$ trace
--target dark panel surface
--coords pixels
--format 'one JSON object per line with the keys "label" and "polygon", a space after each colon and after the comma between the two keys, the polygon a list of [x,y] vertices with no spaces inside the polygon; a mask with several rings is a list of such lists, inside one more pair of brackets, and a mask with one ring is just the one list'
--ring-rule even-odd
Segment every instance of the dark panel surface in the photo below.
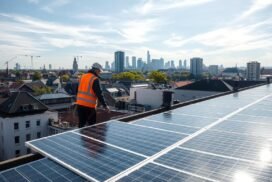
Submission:
{"label": "dark panel surface", "polygon": [[178,134],[170,132],[153,129],[134,125],[120,122],[111,122],[109,123],[103,124],[79,130],[78,132],[83,135],[97,139],[132,151],[145,155],[149,156],[153,155],[158,152],[173,144],[187,136],[187,135]]}
{"label": "dark panel surface", "polygon": [[159,114],[151,116],[146,119],[149,119],[154,120],[167,123],[170,123],[182,125],[195,127],[197,128],[201,128],[214,122],[219,118],[211,118],[195,116],[183,115],[177,115],[181,113],[174,114],[166,113],[161,113],[163,114]]}
{"label": "dark panel surface", "polygon": [[73,133],[69,132],[66,133],[30,142],[31,145],[36,147],[40,150],[46,153],[49,157],[53,156],[57,159],[61,161],[65,164],[70,166],[74,169],[78,170],[87,175],[91,177],[100,181],[103,181],[113,176],[143,160],[144,158],[107,145]]}
{"label": "dark panel surface", "polygon": [[44,181],[56,181],[54,182],[63,181],[87,181],[78,175],[58,164],[54,162],[49,159],[45,158],[46,159],[41,159],[18,167],[7,170],[0,173],[0,180],[2,175],[2,177],[3,181],[7,181],[11,182],[18,181],[35,181],[39,182]]}
{"label": "dark panel surface", "polygon": [[125,177],[119,180],[121,182],[138,182],[147,181],[145,182],[154,181],[160,181],[174,182],[178,181],[187,182],[199,182],[208,181],[197,177],[191,176],[187,174],[183,173],[170,169],[151,163],[150,163],[146,165],[137,170]]}
{"label": "dark panel surface", "polygon": [[260,154],[263,151],[268,150],[270,141],[262,137],[253,136],[230,133],[221,132],[217,131],[207,131],[183,144],[182,147],[192,148],[193,149],[200,150],[213,153],[218,154],[234,157],[256,161],[260,161]]}
{"label": "dark panel surface", "polygon": [[193,173],[198,175],[217,180],[222,181],[257,181],[262,182],[266,181],[268,182],[272,180],[272,168],[264,163],[260,164],[245,162],[237,160],[225,158],[218,156],[210,155],[178,148],[173,150],[157,159],[155,162],[161,163],[175,168]]}
{"label": "dark panel surface", "polygon": [[145,126],[157,128],[166,130],[171,131],[178,132],[186,134],[191,134],[200,129],[196,128],[190,127],[178,125],[162,122],[157,122],[149,120],[142,119],[132,123],[135,124]]}

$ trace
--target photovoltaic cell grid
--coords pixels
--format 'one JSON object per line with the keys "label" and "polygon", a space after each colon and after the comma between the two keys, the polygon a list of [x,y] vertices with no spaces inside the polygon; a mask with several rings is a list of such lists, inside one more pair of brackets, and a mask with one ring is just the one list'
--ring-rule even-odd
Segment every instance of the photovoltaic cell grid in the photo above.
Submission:
{"label": "photovoltaic cell grid", "polygon": [[18,182],[35,181],[39,182],[44,181],[44,182],[48,181],[57,181],[55,182],[63,181],[78,182],[82,181],[86,181],[85,179],[76,174],[60,165],[55,162],[54,162],[49,159],[45,158],[46,159],[41,159],[15,168],[0,172],[0,182],[14,181]]}
{"label": "photovoltaic cell grid", "polygon": [[[271,180],[271,163],[268,159],[271,154],[270,149],[271,143],[269,129],[271,122],[271,116],[268,109],[272,107],[271,89],[268,85],[257,88],[191,105],[173,110],[169,112],[155,115],[135,121],[131,124],[116,122],[111,122],[43,139],[30,142],[29,146],[58,161],[65,165],[69,165],[82,175],[82,173],[96,180],[123,180],[135,178],[139,181],[159,181],[176,179],[180,179],[186,181],[202,181],[206,180],[215,181],[227,181],[230,179],[241,181],[241,179],[253,179],[256,181],[267,181]],[[54,152],[54,148],[58,148],[62,155],[66,150],[65,145],[77,152],[67,153],[67,157],[63,157]],[[95,173],[91,173],[85,168],[98,169]],[[123,158],[115,159],[119,152],[123,153]],[[96,152],[90,152],[99,145],[101,149]],[[84,160],[89,163],[83,165],[78,163]],[[83,158],[72,159],[79,154]],[[171,178],[168,174],[171,174],[177,178]],[[108,169],[106,173],[104,175],[104,169]],[[262,125],[269,125],[266,128]],[[86,141],[91,144],[84,144]],[[116,151],[116,155],[112,154]]]}

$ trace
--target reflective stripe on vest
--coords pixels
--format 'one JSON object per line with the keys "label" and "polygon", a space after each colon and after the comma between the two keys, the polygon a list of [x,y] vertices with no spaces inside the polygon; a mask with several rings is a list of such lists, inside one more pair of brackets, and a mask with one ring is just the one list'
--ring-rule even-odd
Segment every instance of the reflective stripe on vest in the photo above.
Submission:
{"label": "reflective stripe on vest", "polygon": [[97,105],[97,97],[92,89],[94,81],[98,78],[94,75],[95,74],[89,73],[82,75],[82,77],[79,84],[77,96],[77,104],[80,105],[92,108],[95,108]]}

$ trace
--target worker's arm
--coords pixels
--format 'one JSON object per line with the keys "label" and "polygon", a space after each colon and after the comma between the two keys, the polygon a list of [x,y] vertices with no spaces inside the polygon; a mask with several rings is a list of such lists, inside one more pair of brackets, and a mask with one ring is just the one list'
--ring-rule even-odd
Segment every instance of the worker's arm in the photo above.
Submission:
{"label": "worker's arm", "polygon": [[107,105],[102,94],[102,91],[100,87],[99,79],[95,79],[94,83],[93,84],[93,90],[99,101],[103,106],[105,108],[107,108]]}

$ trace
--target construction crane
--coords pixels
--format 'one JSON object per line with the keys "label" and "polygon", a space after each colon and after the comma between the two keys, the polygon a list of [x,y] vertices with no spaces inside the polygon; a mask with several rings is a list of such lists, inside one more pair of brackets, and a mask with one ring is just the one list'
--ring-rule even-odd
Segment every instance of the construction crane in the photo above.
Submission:
{"label": "construction crane", "polygon": [[7,65],[6,70],[7,77],[9,74],[9,70],[8,66],[9,62],[10,62],[17,58],[17,56],[15,56],[11,58],[4,63]]}
{"label": "construction crane", "polygon": [[24,55],[24,56],[32,58],[31,59],[31,65],[32,69],[34,69],[33,60],[34,57],[38,58],[42,56],[27,55]]}

